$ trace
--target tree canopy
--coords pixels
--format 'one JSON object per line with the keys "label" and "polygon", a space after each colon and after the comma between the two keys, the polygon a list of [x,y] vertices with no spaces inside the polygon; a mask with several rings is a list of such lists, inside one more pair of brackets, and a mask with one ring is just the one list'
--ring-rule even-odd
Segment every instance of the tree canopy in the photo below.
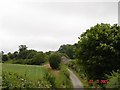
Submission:
{"label": "tree canopy", "polygon": [[117,63],[120,63],[120,27],[115,24],[111,26],[110,24],[106,24],[100,23],[102,24],[98,24],[93,27],[92,27],[84,32],[79,39],[77,46],[77,51],[76,49],[77,54],[77,58],[78,58],[80,63],[83,65],[87,75],[89,79],[104,79],[104,73],[108,73],[114,70],[120,69],[120,64]]}

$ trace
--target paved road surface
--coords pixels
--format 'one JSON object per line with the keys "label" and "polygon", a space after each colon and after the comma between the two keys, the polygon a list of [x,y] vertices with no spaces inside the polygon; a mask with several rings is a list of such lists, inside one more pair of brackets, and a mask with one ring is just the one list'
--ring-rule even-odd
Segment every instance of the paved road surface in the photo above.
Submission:
{"label": "paved road surface", "polygon": [[[84,90],[83,87],[83,86],[79,79],[78,78],[71,70],[67,68],[70,74],[70,78],[73,84],[73,87],[76,89],[74,90]],[[77,89],[77,88],[78,88],[79,89]]]}

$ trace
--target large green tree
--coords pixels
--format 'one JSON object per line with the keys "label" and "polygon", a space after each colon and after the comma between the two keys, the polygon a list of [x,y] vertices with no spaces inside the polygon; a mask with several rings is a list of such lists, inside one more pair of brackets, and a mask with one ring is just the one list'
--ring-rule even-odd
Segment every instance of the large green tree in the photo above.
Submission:
{"label": "large green tree", "polygon": [[77,46],[77,51],[76,49],[77,54],[77,58],[78,58],[80,63],[83,65],[86,72],[88,79],[95,79],[93,80],[99,79],[103,79],[105,78],[104,74],[106,73],[108,74],[113,70],[115,70],[120,69],[120,27],[115,24],[111,26],[110,24],[106,24],[100,23],[102,24],[98,24],[93,27],[92,27],[84,32],[79,39]]}

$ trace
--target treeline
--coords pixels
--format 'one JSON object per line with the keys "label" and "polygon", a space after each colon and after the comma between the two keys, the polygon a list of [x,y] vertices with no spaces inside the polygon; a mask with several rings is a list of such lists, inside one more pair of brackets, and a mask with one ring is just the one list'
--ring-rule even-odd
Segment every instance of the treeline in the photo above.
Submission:
{"label": "treeline", "polygon": [[14,53],[9,52],[8,54],[3,54],[2,58],[3,62],[7,61],[8,62],[20,64],[26,64],[35,65],[39,65],[47,61],[48,61],[48,57],[51,52],[48,52],[44,53],[41,51],[37,52],[39,51],[33,50],[28,50],[26,45],[20,45],[19,48],[19,50],[14,52]]}
{"label": "treeline", "polygon": [[59,54],[60,57],[64,56],[68,58],[73,59],[75,58],[75,45],[77,44],[71,45],[72,44],[67,44],[65,45],[61,45],[59,49],[60,50],[54,51],[50,51],[43,53],[42,51],[30,50],[26,49],[29,48],[25,45],[21,45],[19,46],[19,50],[12,53],[10,52],[6,54],[5,55],[3,51],[2,53],[3,53],[2,57],[2,61],[3,63],[6,62],[21,64],[26,64],[35,65],[39,65],[44,63],[48,61],[49,61],[49,59],[51,55],[52,54],[56,53]]}
{"label": "treeline", "polygon": [[49,51],[44,53],[41,51],[32,50],[28,50],[26,45],[20,45],[19,48],[19,50],[12,53],[10,52],[6,54],[3,53],[2,58],[2,62],[5,63],[20,64],[36,65],[41,65],[45,63],[49,62],[50,65],[52,69],[58,69],[60,68],[61,58],[63,56],[70,57],[65,53],[60,52],[62,51]]}

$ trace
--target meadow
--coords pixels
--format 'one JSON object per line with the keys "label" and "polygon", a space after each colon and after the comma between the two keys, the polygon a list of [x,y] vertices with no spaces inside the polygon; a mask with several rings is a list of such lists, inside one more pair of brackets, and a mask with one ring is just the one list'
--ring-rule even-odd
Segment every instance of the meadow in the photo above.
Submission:
{"label": "meadow", "polygon": [[42,65],[44,66],[36,65],[27,65],[15,64],[11,64],[6,63],[2,64],[3,86],[5,88],[11,88],[9,89],[14,88],[72,88],[72,84],[69,78],[69,74],[66,74],[66,70],[64,66],[62,64],[61,70],[52,70],[49,65]]}
{"label": "meadow", "polygon": [[21,76],[26,76],[29,80],[33,80],[33,81],[43,78],[44,75],[46,71],[46,69],[40,66],[34,65],[27,65],[13,64],[3,64],[2,66],[3,72],[7,72],[16,73],[20,75]]}
{"label": "meadow", "polygon": [[50,76],[47,74],[47,70],[45,68],[38,66],[27,65],[13,64],[4,64],[6,63],[2,64],[2,77],[3,81],[2,84],[3,88],[11,89],[18,88],[41,88],[39,87],[44,88],[49,88],[53,85],[50,84],[53,84],[46,79],[45,78],[46,74],[48,78]]}

